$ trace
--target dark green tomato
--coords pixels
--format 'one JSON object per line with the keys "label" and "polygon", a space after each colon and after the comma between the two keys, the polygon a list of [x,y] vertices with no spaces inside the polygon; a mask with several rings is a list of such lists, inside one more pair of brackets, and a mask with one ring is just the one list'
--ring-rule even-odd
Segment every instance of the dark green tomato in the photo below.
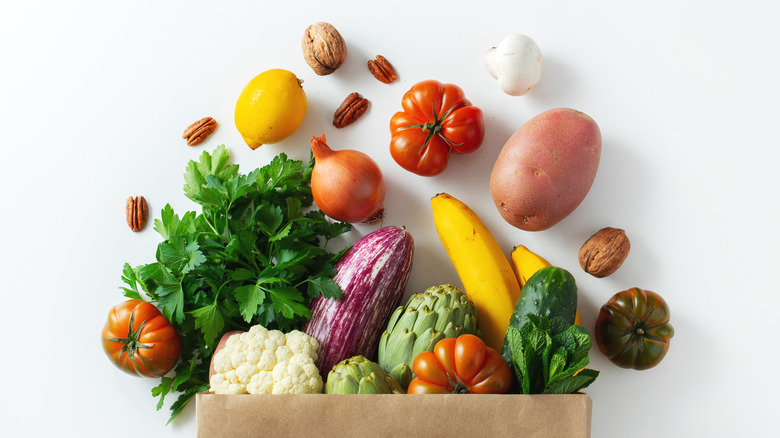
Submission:
{"label": "dark green tomato", "polygon": [[633,288],[615,294],[601,309],[595,324],[594,334],[599,350],[619,367],[641,370],[652,368],[662,361],[669,348],[669,343],[674,334],[674,330],[670,323],[670,310],[664,299],[656,293],[638,288]]}

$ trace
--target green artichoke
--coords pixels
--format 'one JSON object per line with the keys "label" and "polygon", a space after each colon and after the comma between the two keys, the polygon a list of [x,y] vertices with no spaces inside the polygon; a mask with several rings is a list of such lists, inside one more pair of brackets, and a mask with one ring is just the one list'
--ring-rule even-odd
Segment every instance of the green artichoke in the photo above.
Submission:
{"label": "green artichoke", "polygon": [[325,387],[326,394],[404,394],[404,390],[394,378],[388,374],[376,363],[369,360],[363,356],[356,356],[344,360],[335,365],[328,375]]}
{"label": "green artichoke", "polygon": [[405,306],[398,307],[391,316],[386,330],[381,337],[378,349],[378,364],[398,380],[402,387],[406,388],[414,376],[411,366],[415,356],[424,351],[432,351],[437,342],[444,338],[457,337],[463,334],[479,335],[477,328],[475,307],[463,290],[453,285],[446,284],[428,288],[425,292],[412,294]]}

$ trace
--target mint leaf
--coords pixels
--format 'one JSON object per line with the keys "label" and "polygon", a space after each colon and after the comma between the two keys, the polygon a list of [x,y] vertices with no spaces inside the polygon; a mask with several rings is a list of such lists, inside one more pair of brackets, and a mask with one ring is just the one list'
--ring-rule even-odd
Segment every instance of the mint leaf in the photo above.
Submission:
{"label": "mint leaf", "polygon": [[555,380],[557,376],[561,374],[566,368],[567,356],[567,351],[565,347],[559,346],[557,350],[553,353],[551,358],[549,362],[549,366],[547,369],[547,374],[546,378],[548,382]]}
{"label": "mint leaf", "polygon": [[551,336],[554,336],[564,332],[572,326],[565,318],[561,317],[556,317],[549,320],[549,332]]}
{"label": "mint leaf", "polygon": [[538,387],[544,383],[541,368],[541,364],[538,359],[539,357],[534,349],[529,347],[524,339],[524,343],[527,347],[522,350],[523,351],[522,362],[520,363],[521,379],[521,387],[523,393],[528,394],[538,393],[539,391]]}
{"label": "mint leaf", "polygon": [[565,394],[575,392],[591,383],[599,375],[597,371],[583,369],[589,362],[588,353],[592,345],[588,331],[582,327],[570,324],[562,317],[551,318],[533,314],[527,314],[528,320],[519,330],[513,326],[507,327],[504,356],[511,364],[522,393],[530,394],[543,393]]}
{"label": "mint leaf", "polygon": [[589,335],[588,331],[582,327],[574,325],[571,330],[576,343],[576,347],[572,351],[574,361],[578,361],[583,358],[587,358],[589,350],[592,348],[592,342]]}
{"label": "mint leaf", "polygon": [[595,380],[599,373],[598,371],[587,369],[583,369],[580,373],[566,378],[554,383],[546,388],[542,393],[545,394],[570,394],[579,391],[579,390],[588,386]]}

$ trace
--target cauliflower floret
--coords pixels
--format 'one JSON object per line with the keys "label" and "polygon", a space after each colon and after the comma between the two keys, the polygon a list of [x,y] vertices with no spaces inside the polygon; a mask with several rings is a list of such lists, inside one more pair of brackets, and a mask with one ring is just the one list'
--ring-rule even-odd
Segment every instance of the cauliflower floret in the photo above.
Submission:
{"label": "cauliflower floret", "polygon": [[215,374],[210,379],[211,390],[218,394],[283,394],[318,393],[322,392],[323,382],[315,363],[319,344],[315,338],[297,330],[286,334],[277,330],[269,330],[259,325],[255,325],[247,332],[231,336],[225,344],[224,348],[216,353],[214,357]]}
{"label": "cauliflower floret", "polygon": [[286,345],[295,353],[300,353],[312,357],[315,361],[319,358],[317,352],[319,348],[319,343],[314,337],[310,336],[303,332],[295,330],[286,335],[287,340]]}

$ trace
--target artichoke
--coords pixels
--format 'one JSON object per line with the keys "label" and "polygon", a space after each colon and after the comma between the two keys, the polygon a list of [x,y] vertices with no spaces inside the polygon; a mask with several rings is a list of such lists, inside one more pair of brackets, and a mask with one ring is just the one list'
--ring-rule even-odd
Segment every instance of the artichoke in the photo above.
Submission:
{"label": "artichoke", "polygon": [[325,387],[326,394],[404,394],[404,390],[394,378],[388,374],[376,363],[369,360],[363,356],[355,356],[344,360],[335,365],[328,375]]}
{"label": "artichoke", "polygon": [[453,285],[446,284],[428,288],[425,292],[412,294],[405,306],[398,307],[391,316],[386,330],[381,337],[378,349],[378,364],[398,381],[405,389],[414,377],[411,365],[415,357],[423,351],[432,351],[437,342],[444,338],[457,337],[463,334],[479,335],[476,322],[476,309],[463,290]]}

